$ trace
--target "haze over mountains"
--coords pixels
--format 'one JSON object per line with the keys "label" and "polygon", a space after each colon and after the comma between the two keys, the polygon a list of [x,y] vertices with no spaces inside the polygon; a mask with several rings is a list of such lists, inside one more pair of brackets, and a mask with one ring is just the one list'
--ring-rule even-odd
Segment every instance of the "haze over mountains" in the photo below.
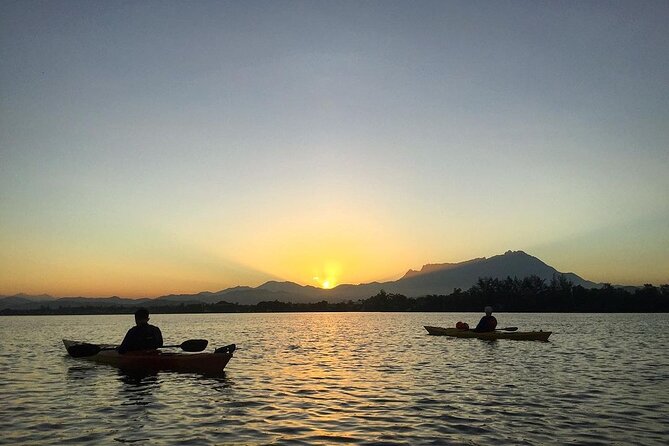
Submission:
{"label": "haze over mountains", "polygon": [[382,289],[389,293],[403,294],[408,297],[418,297],[428,295],[450,294],[456,287],[465,290],[473,286],[480,277],[486,277],[504,279],[508,277],[524,278],[533,274],[548,281],[555,275],[563,275],[575,285],[580,285],[587,288],[599,287],[599,284],[586,280],[571,272],[566,273],[560,272],[537,258],[520,251],[508,251],[504,254],[486,258],[479,258],[457,263],[431,264],[424,265],[420,271],[410,270],[401,278],[395,281],[377,282],[356,285],[344,284],[328,290],[310,286],[304,286],[291,282],[269,281],[257,287],[239,286],[215,292],[203,292],[195,294],[168,295],[152,299],[126,299],[118,297],[100,298],[73,297],[55,298],[47,295],[31,296],[22,294],[0,298],[0,309],[21,309],[93,306],[132,305],[163,305],[187,303],[216,303],[222,301],[244,304],[256,304],[263,301],[276,301],[303,303],[310,303],[325,300],[331,302],[364,299],[376,294]]}

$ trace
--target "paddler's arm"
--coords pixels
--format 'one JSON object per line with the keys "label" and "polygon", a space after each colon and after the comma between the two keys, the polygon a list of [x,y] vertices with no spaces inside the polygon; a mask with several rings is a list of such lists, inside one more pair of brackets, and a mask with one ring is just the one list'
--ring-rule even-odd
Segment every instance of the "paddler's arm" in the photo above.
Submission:
{"label": "paddler's arm", "polygon": [[159,328],[157,327],[155,327],[156,333],[156,338],[157,344],[158,344],[156,348],[162,347],[164,345],[163,343],[163,339],[162,334]]}
{"label": "paddler's arm", "polygon": [[485,331],[485,320],[486,316],[482,317],[478,324],[474,329],[475,332]]}
{"label": "paddler's arm", "polygon": [[127,352],[129,349],[133,335],[133,333],[134,327],[130,329],[129,329],[124,338],[121,344],[116,350],[120,353],[118,354],[123,354]]}

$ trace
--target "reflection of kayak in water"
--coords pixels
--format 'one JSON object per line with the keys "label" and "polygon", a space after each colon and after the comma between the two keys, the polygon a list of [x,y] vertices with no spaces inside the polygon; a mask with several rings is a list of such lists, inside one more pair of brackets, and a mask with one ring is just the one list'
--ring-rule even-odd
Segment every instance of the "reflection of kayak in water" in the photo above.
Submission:
{"label": "reflection of kayak in water", "polygon": [[[115,350],[103,350],[115,347],[111,345],[100,345],[96,354],[89,355],[73,355],[93,362],[111,365],[122,369],[142,371],[165,370],[188,372],[199,372],[208,373],[222,372],[231,358],[236,347],[232,345],[218,348],[215,352],[203,353],[162,352],[158,350],[130,352],[122,355]],[[62,340],[69,353],[78,350],[86,351],[83,347],[92,345],[78,341]]]}
{"label": "reflection of kayak in water", "polygon": [[424,326],[430,335],[448,336],[462,338],[475,338],[489,340],[501,339],[526,340],[547,341],[552,332],[546,331],[533,331],[529,332],[511,331],[506,331],[498,330],[491,332],[476,332],[472,330],[464,330],[456,328],[444,328],[440,327]]}

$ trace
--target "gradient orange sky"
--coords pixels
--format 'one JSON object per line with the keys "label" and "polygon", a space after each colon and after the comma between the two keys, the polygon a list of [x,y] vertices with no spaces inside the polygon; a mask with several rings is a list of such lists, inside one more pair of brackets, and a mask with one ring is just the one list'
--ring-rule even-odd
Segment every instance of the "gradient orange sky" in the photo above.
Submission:
{"label": "gradient orange sky", "polygon": [[521,249],[564,272],[574,272],[588,280],[621,284],[669,283],[669,253],[669,5],[661,2],[606,3],[427,2],[200,2],[194,3],[0,2],[0,220],[0,295],[33,294],[140,297],[217,290],[238,285],[256,286],[267,280],[288,280],[307,285],[324,286],[395,279],[427,263],[455,262]]}

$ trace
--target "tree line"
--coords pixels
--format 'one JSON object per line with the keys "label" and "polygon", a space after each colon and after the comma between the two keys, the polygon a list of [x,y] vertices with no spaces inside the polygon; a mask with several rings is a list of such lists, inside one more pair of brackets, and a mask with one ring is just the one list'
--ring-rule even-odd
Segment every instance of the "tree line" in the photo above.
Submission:
{"label": "tree line", "polygon": [[[164,304],[158,302],[145,305],[154,313],[172,314],[177,313],[244,313],[267,312],[480,312],[487,305],[492,305],[495,311],[510,312],[669,312],[669,283],[657,287],[649,283],[634,289],[623,288],[605,284],[600,288],[585,288],[579,285],[575,285],[562,275],[556,275],[548,281],[537,276],[531,276],[521,279],[508,277],[504,279],[482,277],[468,290],[455,289],[449,295],[431,295],[414,298],[381,290],[377,294],[366,299],[352,300],[331,303],[325,300],[313,303],[298,303],[275,301],[266,301],[251,305],[222,301],[211,304],[198,303]],[[135,311],[135,306],[89,306],[76,307],[43,307],[27,310],[17,310],[7,309],[0,311],[2,315],[91,314],[128,314]]]}

